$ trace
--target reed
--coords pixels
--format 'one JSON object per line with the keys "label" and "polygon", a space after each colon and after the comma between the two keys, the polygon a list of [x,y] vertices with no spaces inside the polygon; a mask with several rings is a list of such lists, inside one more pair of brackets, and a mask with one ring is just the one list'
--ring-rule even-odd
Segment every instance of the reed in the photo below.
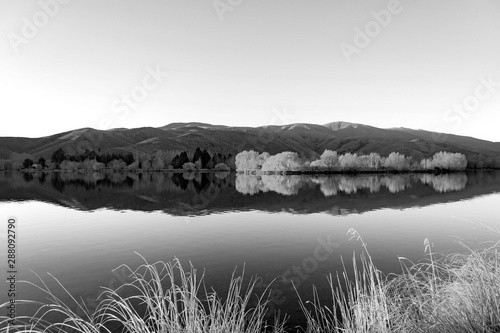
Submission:
{"label": "reed", "polygon": [[[368,251],[366,244],[357,232],[351,228],[348,235],[362,243],[362,253],[353,255],[351,272],[344,264],[344,270],[328,277],[332,302],[326,307],[319,302],[319,293],[315,288],[312,300],[299,300],[308,325],[300,331],[308,333],[339,332],[500,332],[500,242],[489,247],[481,249],[464,248],[465,253],[436,257],[428,240],[424,244],[428,259],[415,264],[404,258],[400,258],[403,273],[385,276],[377,269]],[[0,333],[15,332],[29,333],[50,332],[102,333],[120,332],[137,333],[231,332],[242,333],[272,332],[283,333],[288,331],[285,325],[286,317],[275,316],[273,323],[268,323],[265,318],[271,290],[267,288],[260,296],[253,293],[257,278],[252,278],[245,282],[244,272],[240,275],[233,273],[224,298],[219,297],[215,291],[208,290],[204,282],[204,273],[199,274],[191,264],[185,270],[177,258],[172,262],[157,262],[150,264],[143,257],[144,263],[135,269],[122,265],[129,271],[131,280],[116,289],[103,288],[96,311],[91,311],[73,297],[56,278],[52,277],[69,297],[71,304],[64,303],[43,281],[38,285],[28,282],[45,293],[49,302],[42,303],[23,301],[19,303],[38,305],[39,309],[33,317],[17,317],[17,326],[6,326],[9,318],[0,316]],[[55,324],[48,321],[54,316],[61,318]]]}
{"label": "reed", "polygon": [[316,292],[313,302],[300,302],[308,322],[306,333],[331,332],[500,332],[500,242],[483,249],[474,249],[464,246],[465,253],[448,255],[437,259],[431,248],[431,243],[426,239],[424,244],[428,259],[417,263],[412,263],[405,258],[399,258],[403,270],[402,274],[392,274],[385,276],[377,270],[362,239],[356,231],[351,229],[349,232],[351,236],[361,241],[364,249],[359,256],[353,255],[353,278],[349,279],[345,265],[343,273],[335,279],[329,278],[333,302],[329,308],[319,303]]}

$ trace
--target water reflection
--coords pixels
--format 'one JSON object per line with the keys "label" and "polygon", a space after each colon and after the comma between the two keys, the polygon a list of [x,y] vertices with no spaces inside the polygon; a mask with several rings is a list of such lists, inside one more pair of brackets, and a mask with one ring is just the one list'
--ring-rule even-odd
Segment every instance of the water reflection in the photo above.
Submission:
{"label": "water reflection", "polygon": [[386,207],[412,207],[460,200],[476,196],[500,191],[500,171],[483,171],[479,172],[440,174],[397,174],[393,175],[379,174],[347,175],[265,175],[259,176],[228,173],[82,173],[36,172],[32,173],[12,172],[0,172],[0,201],[14,201],[34,200],[50,202],[76,209],[89,211],[104,208],[119,210],[161,211],[174,215],[201,215],[235,211],[258,210],[270,212],[286,211],[301,214],[324,212],[335,215],[365,212]]}
{"label": "water reflection", "polygon": [[263,192],[273,191],[280,194],[287,195],[296,195],[302,187],[309,187],[313,184],[318,184],[321,191],[326,197],[336,196],[340,192],[348,194],[356,193],[360,190],[368,190],[372,193],[377,193],[384,187],[391,193],[397,193],[411,187],[413,183],[420,182],[433,188],[440,193],[465,190],[467,182],[467,175],[463,173],[447,174],[437,175],[431,174],[377,175],[343,175],[321,176],[300,176],[296,175],[288,176],[275,176],[263,175],[261,176],[238,174],[236,180],[236,188],[241,194],[250,195],[254,195]]}
{"label": "water reflection", "polygon": [[463,173],[459,173],[457,174],[446,174],[438,175],[424,174],[420,175],[420,180],[422,183],[431,185],[436,191],[441,193],[445,192],[454,191],[459,191],[465,189],[467,182],[467,176]]}

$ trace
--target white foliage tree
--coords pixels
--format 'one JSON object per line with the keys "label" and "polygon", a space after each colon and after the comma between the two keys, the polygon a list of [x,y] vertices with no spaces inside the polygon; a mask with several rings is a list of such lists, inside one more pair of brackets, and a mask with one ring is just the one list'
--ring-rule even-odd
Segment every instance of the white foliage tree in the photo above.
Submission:
{"label": "white foliage tree", "polygon": [[432,164],[433,168],[438,168],[448,170],[464,170],[467,165],[467,161],[465,155],[458,153],[451,153],[442,151],[437,153],[433,155]]}
{"label": "white foliage tree", "polygon": [[335,151],[330,150],[326,149],[320,157],[321,160],[324,161],[325,164],[327,168],[332,168],[338,165],[339,159],[338,153]]}
{"label": "white foliage tree", "polygon": [[262,166],[262,171],[299,171],[303,164],[298,154],[294,152],[283,152],[278,154],[271,156],[266,160]]}
{"label": "white foliage tree", "polygon": [[251,150],[249,151],[243,151],[237,154],[235,159],[236,169],[238,171],[255,170],[259,169],[259,153],[255,151]]}
{"label": "white foliage tree", "polygon": [[377,153],[371,153],[368,157],[368,165],[370,169],[377,169],[381,166],[382,162],[382,160],[381,156]]}
{"label": "white foliage tree", "polygon": [[356,155],[358,154],[345,153],[347,154],[340,155],[339,158],[339,163],[341,168],[347,170],[356,169],[358,156]]}
{"label": "white foliage tree", "polygon": [[409,161],[404,155],[397,152],[392,152],[385,160],[384,166],[389,169],[400,170],[401,170],[405,169],[409,167]]}

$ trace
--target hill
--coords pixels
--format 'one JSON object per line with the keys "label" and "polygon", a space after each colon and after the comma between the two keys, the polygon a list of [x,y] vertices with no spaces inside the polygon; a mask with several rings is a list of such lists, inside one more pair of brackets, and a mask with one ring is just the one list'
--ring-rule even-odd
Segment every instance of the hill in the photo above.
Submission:
{"label": "hill", "polygon": [[82,153],[87,149],[107,153],[152,153],[160,149],[166,150],[193,151],[198,147],[213,153],[235,154],[243,150],[251,149],[274,154],[284,151],[294,151],[308,158],[316,158],[326,149],[336,150],[340,153],[350,152],[364,154],[375,152],[385,156],[394,151],[418,159],[427,158],[439,151],[457,152],[465,154],[471,167],[500,166],[500,143],[468,137],[403,128],[384,129],[361,124],[342,122],[334,122],[322,125],[304,123],[255,127],[233,127],[200,123],[173,123],[159,127],[146,127],[129,129],[119,128],[108,130],[97,130],[89,127],[38,138],[8,137],[0,137],[0,159],[7,159],[14,153],[29,153],[35,158],[44,157],[48,159],[55,150],[62,148],[69,154]]}

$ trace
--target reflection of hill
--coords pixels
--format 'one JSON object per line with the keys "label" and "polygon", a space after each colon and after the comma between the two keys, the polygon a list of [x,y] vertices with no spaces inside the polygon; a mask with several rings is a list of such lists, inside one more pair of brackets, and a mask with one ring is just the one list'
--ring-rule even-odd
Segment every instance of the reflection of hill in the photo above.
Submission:
{"label": "reflection of hill", "polygon": [[160,173],[129,174],[113,173],[108,174],[96,173],[43,173],[25,174],[17,172],[0,172],[0,201],[14,201],[35,200],[49,202],[76,209],[92,211],[101,208],[118,210],[163,211],[169,214],[182,216],[220,213],[232,211],[261,210],[271,212],[286,211],[303,214],[325,212],[334,215],[354,214],[382,208],[405,208],[461,200],[500,191],[500,171],[484,171],[475,173],[459,174],[433,175],[416,174],[390,175],[276,176],[264,176],[260,177],[230,174],[182,174]]}

